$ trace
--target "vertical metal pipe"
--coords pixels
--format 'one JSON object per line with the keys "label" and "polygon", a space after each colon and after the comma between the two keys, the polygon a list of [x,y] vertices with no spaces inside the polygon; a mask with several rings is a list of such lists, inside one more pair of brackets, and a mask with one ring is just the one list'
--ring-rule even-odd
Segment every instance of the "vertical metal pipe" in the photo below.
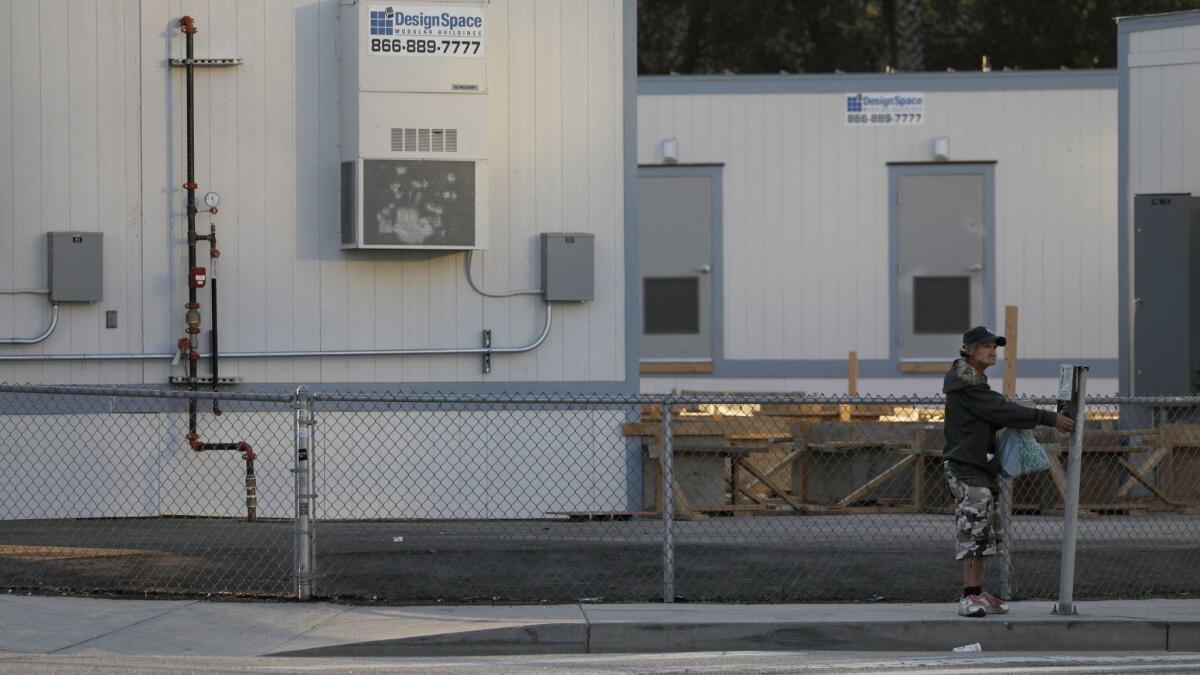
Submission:
{"label": "vertical metal pipe", "polygon": [[[217,274],[217,258],[210,257],[210,268],[209,272],[210,296],[212,310],[211,315],[210,347],[211,351],[210,359],[212,383],[211,388],[213,392],[218,392],[218,380],[219,376],[218,337]],[[218,399],[213,399],[212,406],[213,415],[220,415],[221,411]],[[215,246],[215,233],[210,241],[210,247]]]}
{"label": "vertical metal pipe", "polygon": [[293,401],[294,420],[295,506],[294,535],[294,575],[297,600],[310,600],[314,590],[313,578],[314,556],[313,535],[313,510],[314,502],[312,468],[312,440],[313,418],[311,394],[305,386],[297,387]]}
{"label": "vertical metal pipe", "polygon": [[246,471],[245,478],[247,522],[255,522],[257,510],[256,481],[254,463],[254,459],[252,455],[247,455],[245,458]]}
{"label": "vertical metal pipe", "polygon": [[1012,480],[1001,478],[1000,483],[999,514],[1001,532],[1003,536],[1000,545],[1000,597],[1007,600],[1013,597],[1011,573],[1012,569],[1011,562],[1012,522],[1011,516],[1012,510]]}
{"label": "vertical metal pipe", "polygon": [[661,432],[662,442],[663,494],[663,511],[662,515],[664,527],[663,544],[663,602],[673,604],[675,597],[675,565],[673,535],[673,518],[674,506],[673,483],[673,448],[672,419],[673,415],[671,397],[667,396],[662,403],[662,428]]}
{"label": "vertical metal pipe", "polygon": [[[197,307],[197,292],[190,278],[191,272],[196,266],[196,189],[194,159],[195,155],[194,134],[194,43],[193,36],[196,30],[192,17],[182,17],[181,23],[185,37],[186,51],[186,90],[185,94],[186,122],[186,153],[187,229],[188,263],[187,269],[189,296],[189,310]],[[196,334],[189,333],[191,348],[188,355],[188,367],[189,388],[193,391],[197,390],[197,360],[192,357],[196,350]],[[195,435],[197,431],[197,403],[195,399],[189,399],[189,434]]]}
{"label": "vertical metal pipe", "polygon": [[1070,438],[1067,473],[1067,491],[1064,518],[1062,555],[1061,561],[1059,597],[1054,614],[1075,614],[1073,594],[1078,514],[1080,494],[1081,464],[1085,419],[1087,367],[1074,365],[1072,372],[1074,385],[1072,389],[1070,410],[1075,421],[1075,427]]}

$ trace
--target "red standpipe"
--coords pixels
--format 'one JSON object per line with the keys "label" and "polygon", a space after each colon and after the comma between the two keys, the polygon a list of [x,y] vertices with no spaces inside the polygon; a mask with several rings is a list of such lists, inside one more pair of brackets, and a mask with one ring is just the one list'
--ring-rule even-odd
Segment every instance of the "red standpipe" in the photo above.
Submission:
{"label": "red standpipe", "polygon": [[[185,319],[187,336],[179,340],[179,348],[187,361],[188,381],[191,391],[197,391],[197,366],[201,356],[197,347],[202,319],[196,290],[209,282],[213,307],[212,327],[213,357],[212,387],[216,392],[218,373],[217,369],[216,290],[215,261],[221,255],[216,246],[215,226],[208,236],[196,233],[196,191],[199,187],[194,172],[194,67],[193,36],[199,31],[192,16],[183,16],[179,21],[186,43],[186,155],[187,177],[182,187],[187,190],[188,248],[187,286],[189,294]],[[256,519],[256,480],[254,472],[255,453],[250,445],[243,441],[228,443],[201,442],[198,428],[196,399],[189,399],[189,422],[186,440],[193,451],[228,450],[241,452],[246,464],[247,518],[250,522]],[[209,278],[204,269],[197,266],[196,255],[196,241],[208,240],[210,248],[210,264],[214,273]],[[217,416],[221,413],[218,402],[214,400],[213,411]]]}

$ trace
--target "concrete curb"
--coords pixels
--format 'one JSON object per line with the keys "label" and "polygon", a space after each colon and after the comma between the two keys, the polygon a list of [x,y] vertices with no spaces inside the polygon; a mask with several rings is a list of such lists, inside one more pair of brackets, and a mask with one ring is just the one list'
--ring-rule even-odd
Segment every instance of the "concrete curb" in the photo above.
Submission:
{"label": "concrete curb", "polygon": [[586,653],[661,653],[703,651],[888,651],[948,652],[956,646],[978,642],[988,651],[1200,651],[1200,622],[1175,622],[1136,620],[1028,620],[1013,622],[997,617],[902,623],[893,621],[748,623],[744,622],[680,623],[640,622],[546,623],[332,645],[273,653],[269,656],[463,656]]}
{"label": "concrete curb", "polygon": [[566,623],[552,623],[483,629],[392,639],[339,644],[269,653],[264,656],[364,657],[394,656],[484,656],[507,655],[570,654],[589,653],[589,626],[576,622]]}

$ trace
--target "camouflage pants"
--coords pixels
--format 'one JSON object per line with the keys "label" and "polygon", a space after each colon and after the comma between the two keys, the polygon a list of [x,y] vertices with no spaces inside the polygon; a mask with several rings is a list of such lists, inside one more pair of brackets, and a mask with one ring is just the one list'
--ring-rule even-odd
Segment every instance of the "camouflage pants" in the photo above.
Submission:
{"label": "camouflage pants", "polygon": [[947,467],[945,474],[949,489],[956,501],[955,515],[956,521],[956,559],[961,560],[965,558],[996,555],[1004,534],[1001,528],[996,494],[989,488],[968,485],[953,476]]}

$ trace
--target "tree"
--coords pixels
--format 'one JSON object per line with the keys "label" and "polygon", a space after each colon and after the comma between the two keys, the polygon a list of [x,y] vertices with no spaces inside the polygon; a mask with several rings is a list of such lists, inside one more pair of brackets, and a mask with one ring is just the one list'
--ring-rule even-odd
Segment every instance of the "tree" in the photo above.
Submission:
{"label": "tree", "polygon": [[645,74],[687,73],[854,72],[879,72],[890,66],[900,70],[978,70],[982,56],[987,55],[994,68],[1035,69],[1116,67],[1116,17],[1200,8],[1200,0],[639,0],[638,20],[639,72]]}

